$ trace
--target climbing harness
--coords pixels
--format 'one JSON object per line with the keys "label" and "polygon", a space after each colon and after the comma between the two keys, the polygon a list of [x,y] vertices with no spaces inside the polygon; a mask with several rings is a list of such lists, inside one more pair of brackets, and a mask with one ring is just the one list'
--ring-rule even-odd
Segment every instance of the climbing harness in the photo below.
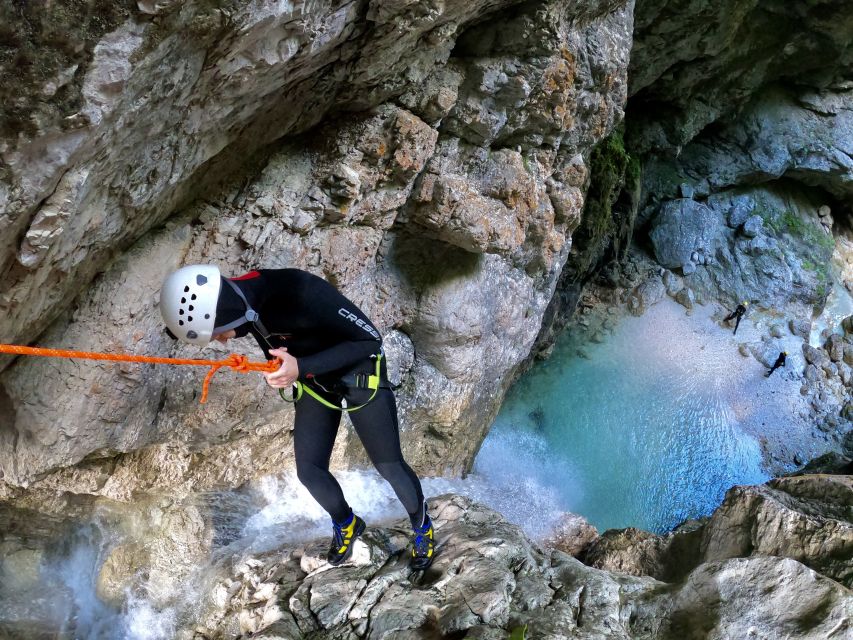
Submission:
{"label": "climbing harness", "polygon": [[372,390],[370,397],[363,403],[354,407],[347,407],[339,406],[325,399],[308,384],[298,381],[294,383],[295,390],[290,398],[286,395],[284,389],[279,389],[279,394],[284,401],[292,403],[299,402],[304,392],[326,407],[339,411],[349,413],[359,410],[371,402],[375,397],[381,385],[381,363],[384,353],[380,353],[372,357],[376,362],[374,374],[358,373],[343,377],[341,381],[348,386],[359,388],[364,388]]}
{"label": "climbing harness", "polygon": [[240,373],[246,373],[253,371],[271,373],[277,371],[281,365],[281,361],[277,359],[264,362],[258,362],[250,361],[245,355],[233,354],[224,360],[184,359],[145,356],[129,354],[115,354],[22,346],[6,344],[0,344],[0,353],[19,355],[69,358],[108,361],[197,366],[211,367],[204,380],[200,403],[204,404],[207,398],[210,382],[214,374],[222,367],[228,367]]}

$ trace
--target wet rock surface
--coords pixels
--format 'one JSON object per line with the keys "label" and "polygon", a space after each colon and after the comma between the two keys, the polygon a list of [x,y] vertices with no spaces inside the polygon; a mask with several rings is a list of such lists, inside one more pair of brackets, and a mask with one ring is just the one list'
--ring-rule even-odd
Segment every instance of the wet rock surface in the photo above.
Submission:
{"label": "wet rock surface", "polygon": [[735,487],[728,492],[722,504],[708,520],[688,525],[687,531],[679,530],[665,536],[658,536],[631,529],[607,532],[588,550],[585,560],[595,567],[667,579],[684,574],[703,562],[717,562],[731,558],[755,556],[780,556],[794,559],[848,587],[853,586],[853,478],[848,475],[805,475],[772,480],[767,485]]}
{"label": "wet rock surface", "polygon": [[[437,539],[436,560],[428,571],[415,574],[408,569],[409,522],[370,525],[346,564],[333,568],[324,561],[328,540],[265,546],[263,551],[242,551],[217,536],[224,532],[203,504],[164,499],[134,508],[101,502],[95,522],[68,537],[67,523],[42,517],[42,544],[13,528],[4,539],[0,589],[4,607],[17,615],[0,619],[0,629],[20,639],[40,638],[50,632],[51,620],[42,608],[28,609],[20,598],[34,598],[42,586],[37,575],[56,549],[49,541],[62,535],[70,545],[82,535],[98,546],[106,526],[119,532],[101,550],[103,561],[95,565],[97,595],[109,606],[101,614],[126,605],[128,598],[146,598],[152,605],[175,612],[170,637],[190,640],[236,638],[431,638],[437,634],[479,638],[504,638],[526,624],[528,637],[676,639],[701,631],[716,637],[748,637],[749,632],[767,635],[793,633],[802,638],[823,638],[849,631],[853,614],[853,554],[853,486],[851,476],[807,475],[776,479],[765,485],[733,488],[720,508],[708,519],[686,522],[665,537],[633,529],[607,531],[599,538],[584,520],[569,514],[545,547],[530,541],[516,525],[468,498],[450,494],[429,498]],[[572,545],[583,562],[568,555]]]}
{"label": "wet rock surface", "polygon": [[[286,638],[310,635],[317,638],[431,638],[437,634],[479,638],[506,638],[511,630],[526,625],[529,638],[683,638],[699,629],[715,637],[747,637],[749,632],[770,635],[796,629],[800,638],[820,638],[849,628],[853,611],[853,596],[847,588],[787,556],[797,546],[793,544],[773,555],[738,553],[682,569],[682,574],[669,582],[627,574],[624,567],[609,572],[586,566],[563,552],[543,550],[494,512],[459,496],[441,496],[431,500],[439,548],[433,568],[420,575],[407,570],[405,526],[372,527],[357,546],[351,562],[333,569],[322,560],[326,542],[235,560],[221,568],[221,576],[202,600],[198,621],[178,635],[183,638]],[[628,529],[626,552],[643,545]],[[824,516],[837,523],[837,510]],[[802,484],[818,489],[811,477]]]}

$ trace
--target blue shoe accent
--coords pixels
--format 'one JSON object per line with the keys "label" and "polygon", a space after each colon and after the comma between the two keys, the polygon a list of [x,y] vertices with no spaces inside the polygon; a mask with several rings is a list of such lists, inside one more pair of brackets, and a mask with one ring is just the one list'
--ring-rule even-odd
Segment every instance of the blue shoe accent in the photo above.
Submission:
{"label": "blue shoe accent", "polygon": [[412,570],[421,571],[430,567],[434,558],[434,532],[433,525],[430,518],[427,515],[423,526],[419,527],[413,527],[414,537],[412,543],[412,553],[410,558],[409,565]]}

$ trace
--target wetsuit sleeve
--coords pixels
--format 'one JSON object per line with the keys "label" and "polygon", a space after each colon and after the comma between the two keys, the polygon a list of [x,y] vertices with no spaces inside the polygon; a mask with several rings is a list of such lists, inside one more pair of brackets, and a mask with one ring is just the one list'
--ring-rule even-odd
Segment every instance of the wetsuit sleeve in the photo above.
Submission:
{"label": "wetsuit sleeve", "polygon": [[[297,358],[300,378],[306,379],[349,367],[378,353],[381,346],[381,340],[378,333],[356,307],[341,295],[341,303],[326,307],[318,311],[318,329],[333,332],[341,337],[341,342],[321,352]],[[369,331],[375,332],[375,338]]]}
{"label": "wetsuit sleeve", "polygon": [[307,379],[350,367],[378,353],[380,343],[373,340],[368,341],[361,341],[345,342],[319,353],[297,358],[300,379]]}
{"label": "wetsuit sleeve", "polygon": [[383,339],[364,313],[359,310],[357,306],[326,281],[310,274],[304,274],[308,280],[302,296],[302,312],[310,316],[314,329],[326,333],[336,344],[322,351],[297,358],[300,379],[306,379],[351,367],[379,352]]}

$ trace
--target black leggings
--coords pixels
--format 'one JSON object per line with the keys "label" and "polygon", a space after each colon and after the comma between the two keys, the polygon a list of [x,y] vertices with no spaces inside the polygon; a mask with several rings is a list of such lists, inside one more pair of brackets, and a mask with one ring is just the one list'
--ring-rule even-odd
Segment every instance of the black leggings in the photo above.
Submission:
{"label": "black leggings", "polygon": [[[351,510],[336,479],[329,471],[329,462],[341,417],[341,412],[326,407],[306,393],[295,405],[295,422],[294,445],[298,478],[316,500],[336,522],[342,522],[349,518]],[[424,518],[424,499],[419,479],[402,457],[395,399],[392,389],[380,388],[372,401],[362,408],[349,414],[356,431],[376,469],[390,484],[412,520],[413,526],[420,526]],[[348,399],[351,407],[365,400],[365,391],[359,389]],[[340,405],[341,396],[333,393],[320,394],[334,404]]]}

